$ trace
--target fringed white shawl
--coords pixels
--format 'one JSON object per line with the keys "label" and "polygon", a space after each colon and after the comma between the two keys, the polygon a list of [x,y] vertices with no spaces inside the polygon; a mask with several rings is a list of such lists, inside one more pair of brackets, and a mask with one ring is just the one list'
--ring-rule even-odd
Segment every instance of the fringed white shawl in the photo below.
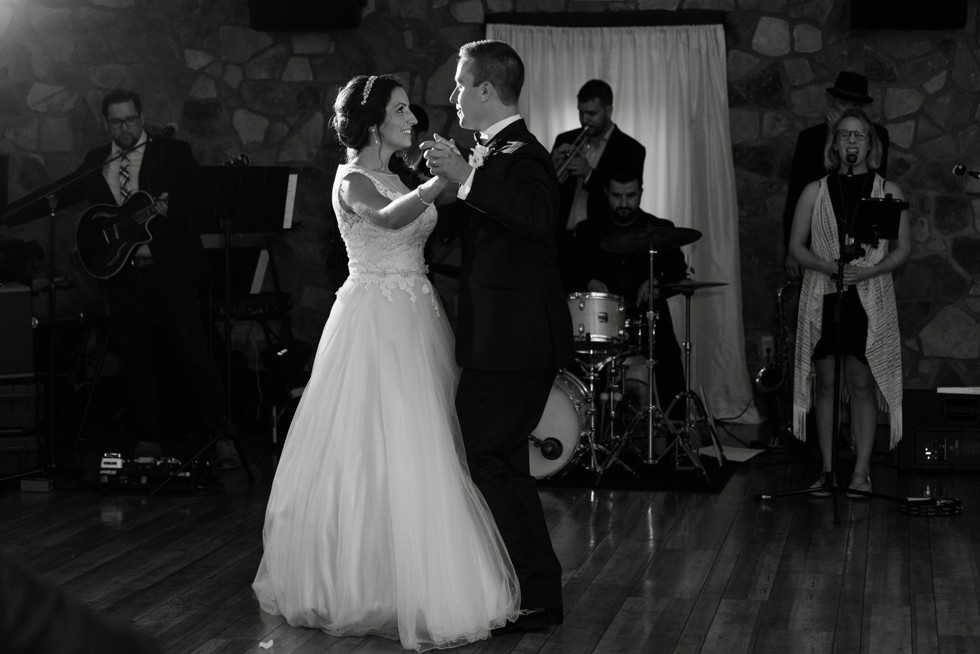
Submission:
{"label": "fringed white shawl", "polygon": [[[857,283],[857,292],[868,318],[866,357],[877,387],[880,410],[890,413],[890,447],[894,448],[902,437],[902,376],[899,328],[892,275],[888,272]],[[807,268],[804,274],[800,295],[795,356],[793,419],[794,432],[800,440],[806,440],[806,416],[813,403],[812,375],[812,352],[821,335],[823,296],[836,291],[836,283],[827,275]],[[820,179],[811,221],[811,249],[817,256],[827,260],[837,260],[839,250],[838,228],[827,185],[827,178]],[[863,257],[852,262],[856,266],[873,266],[888,254],[888,243],[883,239],[876,248],[867,247]],[[871,197],[884,197],[884,179],[875,173]]]}

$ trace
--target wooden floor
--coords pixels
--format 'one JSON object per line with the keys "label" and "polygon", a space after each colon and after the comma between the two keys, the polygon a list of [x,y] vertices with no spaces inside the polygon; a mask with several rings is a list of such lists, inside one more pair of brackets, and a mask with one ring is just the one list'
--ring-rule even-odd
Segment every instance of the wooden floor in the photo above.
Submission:
{"label": "wooden floor", "polygon": [[[903,495],[941,494],[963,500],[963,515],[951,517],[909,517],[893,501],[839,499],[840,525],[834,525],[832,501],[798,494],[760,502],[758,494],[802,488],[816,477],[812,458],[767,451],[740,465],[719,494],[547,488],[541,490],[554,544],[564,567],[565,623],[550,633],[510,634],[459,649],[463,652],[719,652],[794,653],[799,652],[980,653],[980,519],[980,475],[967,473],[928,474],[898,470],[888,457],[876,456],[873,477],[876,492]],[[260,612],[249,588],[261,553],[261,523],[269,486],[263,479],[248,484],[242,471],[223,473],[224,492],[200,495],[99,493],[80,489],[26,494],[9,483],[0,496],[0,551],[53,580],[83,602],[154,635],[170,653],[239,652],[400,652],[399,643],[377,638],[335,638],[313,630],[291,628],[280,619]],[[272,639],[272,649],[258,647]]]}

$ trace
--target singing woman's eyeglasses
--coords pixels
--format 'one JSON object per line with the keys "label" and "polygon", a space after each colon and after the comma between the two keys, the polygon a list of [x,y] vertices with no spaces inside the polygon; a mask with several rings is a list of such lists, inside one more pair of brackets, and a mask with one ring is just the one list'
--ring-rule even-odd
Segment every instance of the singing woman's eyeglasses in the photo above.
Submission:
{"label": "singing woman's eyeglasses", "polygon": [[836,133],[837,138],[847,140],[852,137],[858,141],[864,141],[867,135],[864,131],[852,130],[837,130]]}
{"label": "singing woman's eyeglasses", "polygon": [[108,119],[107,122],[110,127],[117,129],[123,126],[130,127],[134,126],[140,118],[138,114],[121,119]]}

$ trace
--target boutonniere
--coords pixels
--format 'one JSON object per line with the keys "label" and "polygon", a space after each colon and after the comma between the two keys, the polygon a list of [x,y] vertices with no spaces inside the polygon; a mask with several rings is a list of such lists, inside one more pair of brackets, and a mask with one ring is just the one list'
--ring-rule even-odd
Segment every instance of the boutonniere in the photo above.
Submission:
{"label": "boutonniere", "polygon": [[476,144],[472,149],[468,161],[469,165],[475,169],[482,167],[486,159],[490,153],[488,145]]}
{"label": "boutonniere", "polygon": [[509,141],[501,147],[499,151],[504,154],[511,154],[515,152],[520,148],[526,144],[524,142],[516,141]]}

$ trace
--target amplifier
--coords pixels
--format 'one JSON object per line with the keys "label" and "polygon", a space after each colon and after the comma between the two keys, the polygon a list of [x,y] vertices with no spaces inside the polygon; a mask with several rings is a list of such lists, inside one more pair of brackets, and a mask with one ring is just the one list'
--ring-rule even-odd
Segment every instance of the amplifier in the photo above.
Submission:
{"label": "amplifier", "polygon": [[898,447],[899,469],[980,471],[980,396],[939,393],[934,390],[906,390],[903,399],[903,438]]}
{"label": "amplifier", "polygon": [[16,382],[0,380],[0,432],[11,431],[32,431],[36,429],[39,421],[39,386],[36,382],[24,379]]}
{"label": "amplifier", "polygon": [[37,435],[33,434],[11,433],[0,433],[0,476],[14,475],[34,469],[37,465],[39,444]]}
{"label": "amplifier", "polygon": [[30,289],[22,284],[11,282],[0,283],[0,316],[4,316],[0,323],[0,376],[21,376],[34,374],[34,358],[32,300]]}

